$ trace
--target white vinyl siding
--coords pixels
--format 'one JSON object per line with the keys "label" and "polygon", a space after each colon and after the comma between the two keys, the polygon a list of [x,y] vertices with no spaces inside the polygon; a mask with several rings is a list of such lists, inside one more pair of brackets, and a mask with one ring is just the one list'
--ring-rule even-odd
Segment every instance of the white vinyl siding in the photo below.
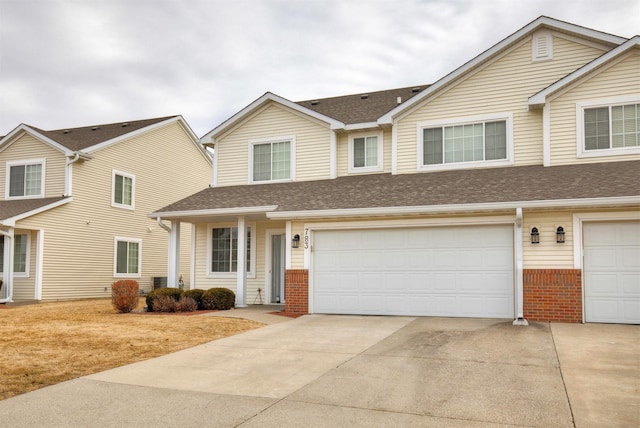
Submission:
{"label": "white vinyl siding", "polygon": [[6,180],[7,184],[6,195],[6,199],[21,198],[34,198],[44,197],[45,175],[45,159],[30,159],[30,160],[7,162],[6,166],[7,176]]}

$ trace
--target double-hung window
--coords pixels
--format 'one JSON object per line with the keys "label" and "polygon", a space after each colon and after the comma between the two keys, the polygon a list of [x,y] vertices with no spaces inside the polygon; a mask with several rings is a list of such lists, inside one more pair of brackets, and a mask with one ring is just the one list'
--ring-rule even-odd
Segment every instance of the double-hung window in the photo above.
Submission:
{"label": "double-hung window", "polygon": [[440,169],[454,167],[479,167],[493,165],[506,165],[512,163],[513,153],[511,114],[489,116],[482,118],[467,118],[441,123],[437,121],[423,122],[418,124],[418,170]]}
{"label": "double-hung window", "polygon": [[135,200],[135,176],[124,172],[113,170],[112,173],[112,206],[122,208],[133,209]]}
{"label": "double-hung window", "polygon": [[[218,274],[233,273],[237,272],[238,268],[238,227],[213,227],[211,230],[210,273],[214,275]],[[245,250],[246,271],[249,275],[253,273],[252,264],[252,249],[253,241],[252,234],[253,228],[250,226],[246,228],[246,241]]]}
{"label": "double-hung window", "polygon": [[[29,268],[29,260],[28,256],[29,252],[29,235],[25,234],[16,234],[14,237],[14,254],[13,273],[17,276],[28,276]],[[5,250],[4,246],[6,241],[4,236],[0,236],[0,272],[4,272],[4,256]]]}
{"label": "double-hung window", "polygon": [[14,162],[7,162],[7,179],[6,198],[31,198],[44,197],[44,181],[45,159],[35,159],[31,160]]}
{"label": "double-hung window", "polygon": [[634,153],[640,153],[640,102],[600,104],[593,103],[578,104],[578,156],[595,156]]}
{"label": "double-hung window", "polygon": [[349,137],[349,172],[352,173],[378,171],[382,171],[383,151],[383,140],[382,133],[377,133],[373,134],[356,134]]}
{"label": "double-hung window", "polygon": [[295,137],[282,137],[278,138],[265,140],[254,140],[250,141],[251,153],[250,166],[251,182],[286,181],[293,180],[295,143]]}
{"label": "double-hung window", "polygon": [[115,258],[114,267],[114,277],[141,277],[141,239],[117,237],[114,240],[115,245],[114,254]]}

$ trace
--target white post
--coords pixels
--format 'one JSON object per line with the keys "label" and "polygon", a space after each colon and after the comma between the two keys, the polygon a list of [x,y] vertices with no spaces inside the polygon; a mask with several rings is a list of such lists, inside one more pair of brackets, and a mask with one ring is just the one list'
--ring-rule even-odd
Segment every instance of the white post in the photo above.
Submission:
{"label": "white post", "polygon": [[523,219],[522,208],[517,208],[516,213],[516,218],[514,230],[515,271],[515,276],[516,288],[515,292],[516,296],[516,318],[513,322],[513,325],[528,325],[528,322],[524,319],[523,310],[523,241],[522,237],[523,225]]}
{"label": "white post", "polygon": [[239,216],[238,219],[237,260],[237,278],[236,301],[236,307],[246,307],[246,239],[246,225],[244,216]]}
{"label": "white post", "polygon": [[179,279],[180,249],[180,221],[171,221],[171,227],[169,232],[168,247],[168,260],[167,283],[167,287],[177,287]]}
{"label": "white post", "polygon": [[44,248],[44,230],[37,230],[36,241],[37,243],[36,248],[36,258],[35,281],[35,287],[34,296],[35,300],[42,300],[42,280],[43,270]]}
{"label": "white post", "polygon": [[2,294],[7,297],[3,298],[0,294],[0,302],[4,303],[13,301],[13,274],[14,252],[14,228],[9,228],[6,232],[2,231],[2,235],[4,236],[4,259],[3,257],[4,270],[2,275],[3,285],[2,289],[5,290]]}

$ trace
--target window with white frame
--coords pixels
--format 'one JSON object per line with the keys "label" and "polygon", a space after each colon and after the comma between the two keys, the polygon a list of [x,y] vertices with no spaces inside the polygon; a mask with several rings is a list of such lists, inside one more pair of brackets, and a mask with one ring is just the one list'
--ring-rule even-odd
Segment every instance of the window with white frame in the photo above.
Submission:
{"label": "window with white frame", "polygon": [[472,166],[483,166],[489,164],[502,165],[510,163],[512,159],[511,115],[500,117],[494,116],[483,119],[463,119],[441,124],[436,122],[423,122],[418,125],[418,139],[419,169],[429,169],[461,165],[465,167]]}
{"label": "window with white frame", "polygon": [[[233,273],[237,272],[238,264],[238,227],[211,227],[210,256],[210,274],[216,274]],[[252,264],[253,260],[252,256],[254,244],[252,236],[253,228],[250,226],[246,228],[246,242],[245,246],[246,252],[246,270],[247,274],[253,274]]]}
{"label": "window with white frame", "polygon": [[44,159],[11,162],[7,162],[7,181],[6,198],[23,198],[44,197],[44,167],[45,163]]}
{"label": "window with white frame", "polygon": [[133,209],[135,200],[135,176],[124,172],[113,170],[112,173],[112,206],[122,208]]}
{"label": "window with white frame", "polygon": [[619,150],[640,148],[640,103],[619,104],[588,106],[583,106],[580,113],[583,120],[582,129],[583,140],[581,144],[585,153],[591,152],[596,154],[600,151],[611,151],[612,155]]}
{"label": "window with white frame", "polygon": [[376,133],[374,134],[357,134],[349,136],[349,172],[354,173],[361,172],[378,171],[382,170],[383,154],[383,140],[382,133]]}
{"label": "window with white frame", "polygon": [[[29,261],[28,257],[29,251],[29,240],[27,234],[16,234],[14,237],[14,270],[13,268],[14,275],[21,276],[28,275],[29,267]],[[4,250],[5,238],[4,236],[0,236],[0,272],[4,272]]]}
{"label": "window with white frame", "polygon": [[132,238],[115,237],[114,242],[114,277],[140,277],[141,273],[141,240]]}
{"label": "window with white frame", "polygon": [[254,140],[250,141],[251,151],[251,182],[280,181],[285,181],[292,180],[293,161],[295,140],[293,137],[286,137],[269,140]]}

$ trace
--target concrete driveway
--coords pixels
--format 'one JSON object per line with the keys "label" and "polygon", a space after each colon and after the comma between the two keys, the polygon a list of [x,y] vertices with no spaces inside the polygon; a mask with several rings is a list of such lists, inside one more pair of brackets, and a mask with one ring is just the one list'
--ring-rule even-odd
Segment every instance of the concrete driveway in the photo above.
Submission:
{"label": "concrete driveway", "polygon": [[636,326],[579,325],[534,323],[527,327],[513,327],[509,321],[459,319],[312,315],[266,327],[151,360],[92,375],[5,400],[0,402],[0,425],[16,427],[108,426],[259,427],[338,426],[397,427],[450,426],[457,427],[530,426],[543,427],[640,426],[640,329]]}

